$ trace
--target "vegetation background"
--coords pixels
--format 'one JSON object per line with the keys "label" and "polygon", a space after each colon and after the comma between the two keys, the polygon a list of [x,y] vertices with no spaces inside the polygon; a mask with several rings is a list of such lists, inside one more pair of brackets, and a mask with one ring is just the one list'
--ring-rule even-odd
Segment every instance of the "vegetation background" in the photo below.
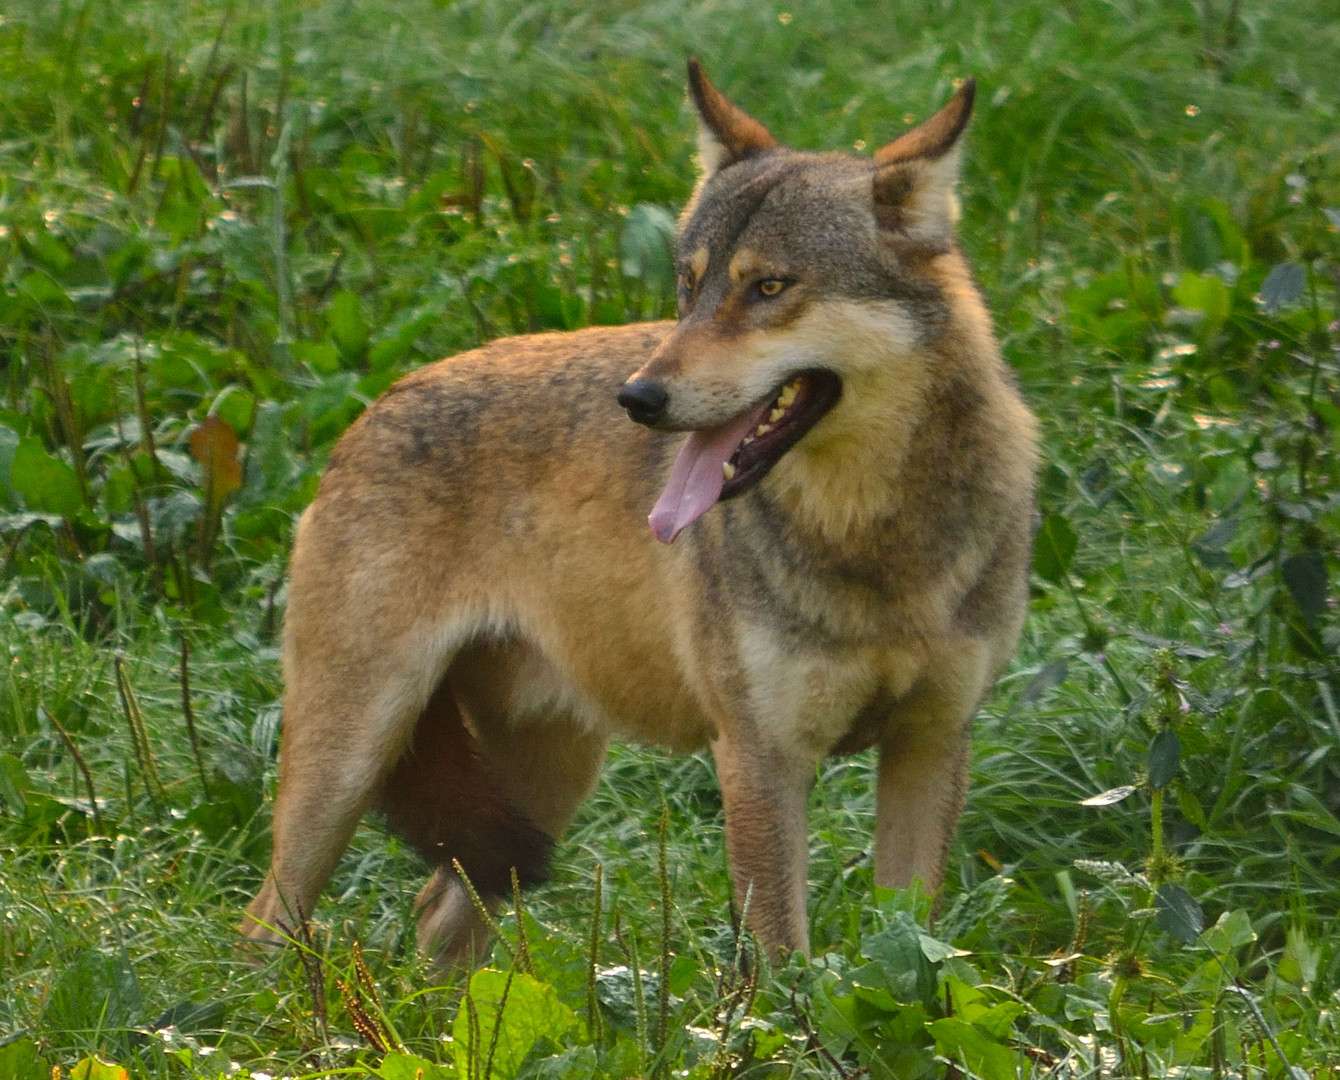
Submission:
{"label": "vegetation background", "polygon": [[[925,4],[463,0],[11,0],[0,32],[0,644],[0,1078],[376,1074],[383,1077],[1334,1077],[1340,1074],[1340,656],[1333,581],[1339,551],[1340,25],[1332,0],[938,0]],[[666,241],[694,176],[682,68],[688,53],[780,136],[798,147],[872,149],[933,111],[968,73],[982,84],[964,167],[964,234],[1010,357],[1047,431],[1033,611],[1018,658],[978,723],[973,787],[939,918],[920,896],[871,888],[869,760],[829,762],[812,797],[814,961],[761,974],[730,925],[719,799],[707,761],[624,747],[558,855],[556,879],[506,916],[492,966],[464,985],[439,986],[413,951],[408,905],[421,870],[374,822],[361,831],[299,948],[259,971],[234,954],[234,927],[264,868],[278,716],[276,649],[288,540],[334,440],[370,399],[415,366],[500,334],[665,316],[672,308]]]}

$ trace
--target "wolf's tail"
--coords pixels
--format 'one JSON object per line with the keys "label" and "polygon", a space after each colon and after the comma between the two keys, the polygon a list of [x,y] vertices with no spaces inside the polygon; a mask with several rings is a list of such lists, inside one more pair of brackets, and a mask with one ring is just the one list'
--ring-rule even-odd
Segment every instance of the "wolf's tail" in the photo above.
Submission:
{"label": "wolf's tail", "polygon": [[544,881],[555,840],[511,807],[490,775],[473,736],[465,726],[449,681],[444,677],[422,713],[412,741],[387,780],[377,804],[392,831],[406,840],[429,864],[452,872],[452,860],[458,860],[475,888],[485,899],[510,895],[513,868],[523,886]]}

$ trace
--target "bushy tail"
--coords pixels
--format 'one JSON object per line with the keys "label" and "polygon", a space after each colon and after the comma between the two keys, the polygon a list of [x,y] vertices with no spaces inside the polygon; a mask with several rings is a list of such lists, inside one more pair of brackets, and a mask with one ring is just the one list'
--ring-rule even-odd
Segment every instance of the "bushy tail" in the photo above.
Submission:
{"label": "bushy tail", "polygon": [[476,741],[465,726],[448,681],[444,678],[424,709],[411,744],[387,780],[377,804],[392,831],[406,840],[429,864],[451,871],[453,858],[459,861],[476,890],[485,898],[510,895],[512,868],[523,886],[545,880],[554,840],[510,806],[488,773]]}

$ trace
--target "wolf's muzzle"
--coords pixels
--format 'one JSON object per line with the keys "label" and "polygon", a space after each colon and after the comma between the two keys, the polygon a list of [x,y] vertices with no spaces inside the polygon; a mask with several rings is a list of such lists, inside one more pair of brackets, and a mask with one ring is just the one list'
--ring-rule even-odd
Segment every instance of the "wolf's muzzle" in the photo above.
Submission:
{"label": "wolf's muzzle", "polygon": [[669,397],[668,392],[661,383],[648,379],[635,379],[626,383],[617,396],[618,404],[624,408],[632,420],[645,425],[652,425],[661,419],[665,412]]}

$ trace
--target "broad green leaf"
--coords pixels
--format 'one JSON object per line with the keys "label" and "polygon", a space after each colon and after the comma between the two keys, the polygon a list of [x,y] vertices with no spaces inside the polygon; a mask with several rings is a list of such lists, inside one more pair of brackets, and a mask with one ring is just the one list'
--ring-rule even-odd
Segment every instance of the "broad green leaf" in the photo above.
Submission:
{"label": "broad green leaf", "polygon": [[1020,1053],[974,1025],[958,1018],[950,1017],[933,1021],[927,1025],[936,1040],[937,1050],[951,1061],[964,1065],[975,1075],[987,1080],[1016,1080],[1027,1063]]}
{"label": "broad green leaf", "polygon": [[1182,984],[1182,993],[1197,996],[1204,1000],[1213,1000],[1223,989],[1226,983],[1238,975],[1239,965],[1236,955],[1216,950],[1217,955],[1207,959],[1196,967],[1192,973]]}
{"label": "broad green leaf", "polygon": [[1306,281],[1306,272],[1304,267],[1297,263],[1287,262],[1275,265],[1269,272],[1262,284],[1259,295],[1267,314],[1274,315],[1284,306],[1293,303],[1301,297]]}
{"label": "broad green leaf", "polygon": [[[453,1025],[453,1035],[457,1073],[462,1076],[473,1075],[471,1068],[477,1065],[480,1076],[487,1066],[492,1080],[512,1080],[529,1051],[539,1039],[546,1038],[556,1044],[578,1024],[575,1013],[560,1001],[555,989],[524,973],[482,969],[471,977],[467,999],[462,1002]],[[470,1062],[470,1046],[478,1049],[478,1062]],[[472,1032],[471,1009],[478,1022],[477,1030]],[[487,1061],[492,1050],[491,1068]]]}
{"label": "broad green leaf", "polygon": [[1306,550],[1286,559],[1281,566],[1281,573],[1290,594],[1300,610],[1307,624],[1311,626],[1325,609],[1329,591],[1329,583],[1325,557],[1320,551]]}
{"label": "broad green leaf", "polygon": [[342,290],[332,298],[327,313],[327,321],[332,339],[346,361],[355,362],[362,360],[367,352],[369,340],[369,327],[363,316],[359,297],[351,291]]}
{"label": "broad green leaf", "polygon": [[13,490],[22,496],[28,509],[55,513],[67,518],[73,517],[83,507],[83,498],[77,474],[72,466],[48,453],[36,437],[29,436],[21,439],[13,454],[10,473],[10,482]]}
{"label": "broad green leaf", "polygon": [[1214,925],[1204,931],[1203,938],[1206,945],[1216,953],[1223,954],[1239,948],[1256,940],[1257,936],[1248,913],[1240,908],[1222,913]]}
{"label": "broad green leaf", "polygon": [[1048,514],[1044,520],[1035,543],[1034,571],[1043,579],[1054,584],[1059,584],[1064,580],[1078,545],[1078,538],[1068,520],[1060,514]]}
{"label": "broad green leaf", "polygon": [[292,357],[296,362],[308,365],[320,375],[332,375],[340,369],[340,350],[333,344],[305,341],[294,341],[289,346]]}
{"label": "broad green leaf", "polygon": [[922,948],[921,939],[925,934],[909,912],[895,911],[884,928],[861,939],[861,954],[878,964],[888,990],[897,1001],[907,1003],[923,1000],[934,991],[934,969]]}
{"label": "broad green leaf", "polygon": [[411,1054],[393,1052],[387,1054],[372,1074],[384,1080],[444,1080],[455,1075],[450,1068]]}
{"label": "broad green leaf", "polygon": [[1200,324],[1201,335],[1214,333],[1224,322],[1229,314],[1231,306],[1231,294],[1223,280],[1216,274],[1201,274],[1185,273],[1173,291],[1173,298],[1180,307],[1201,313],[1204,317]]}
{"label": "broad green leaf", "polygon": [[[571,1048],[561,1053],[545,1057],[534,1057],[527,1063],[525,1074],[528,1080],[590,1080],[597,1075],[598,1061],[594,1046],[585,1045]],[[756,1037],[755,1046],[757,1056],[758,1041]]]}
{"label": "broad green leaf", "polygon": [[97,1057],[92,1056],[84,1058],[71,1069],[71,1080],[129,1080],[129,1074],[124,1067],[116,1063],[104,1061]]}
{"label": "broad green leaf", "polygon": [[1286,933],[1286,943],[1284,953],[1279,962],[1278,973],[1281,977],[1299,986],[1310,986],[1315,983],[1323,956],[1322,943],[1313,941],[1303,927],[1295,925],[1290,927]]}
{"label": "broad green leaf", "polygon": [[1184,784],[1177,788],[1177,799],[1179,808],[1183,816],[1194,825],[1203,830],[1209,826],[1202,806],[1196,795],[1188,790]]}
{"label": "broad green leaf", "polygon": [[921,934],[918,939],[922,953],[926,959],[933,963],[938,963],[953,957],[961,957],[971,955],[971,951],[959,949],[925,934]]}
{"label": "broad green leaf", "polygon": [[253,395],[236,384],[230,384],[216,399],[210,410],[226,423],[236,433],[244,433],[250,430],[256,411],[256,401]]}
{"label": "broad green leaf", "polygon": [[1199,904],[1181,885],[1165,884],[1157,890],[1155,901],[1158,923],[1163,930],[1184,943],[1191,943],[1197,940],[1203,925],[1203,913]]}
{"label": "broad green leaf", "polygon": [[1147,764],[1149,781],[1152,787],[1157,790],[1166,787],[1176,774],[1180,764],[1181,744],[1176,732],[1172,727],[1163,727],[1152,740],[1148,753]]}
{"label": "broad green leaf", "polygon": [[0,1041],[0,1080],[48,1080],[52,1075],[50,1066],[40,1055],[36,1042],[25,1033],[20,1032]]}

